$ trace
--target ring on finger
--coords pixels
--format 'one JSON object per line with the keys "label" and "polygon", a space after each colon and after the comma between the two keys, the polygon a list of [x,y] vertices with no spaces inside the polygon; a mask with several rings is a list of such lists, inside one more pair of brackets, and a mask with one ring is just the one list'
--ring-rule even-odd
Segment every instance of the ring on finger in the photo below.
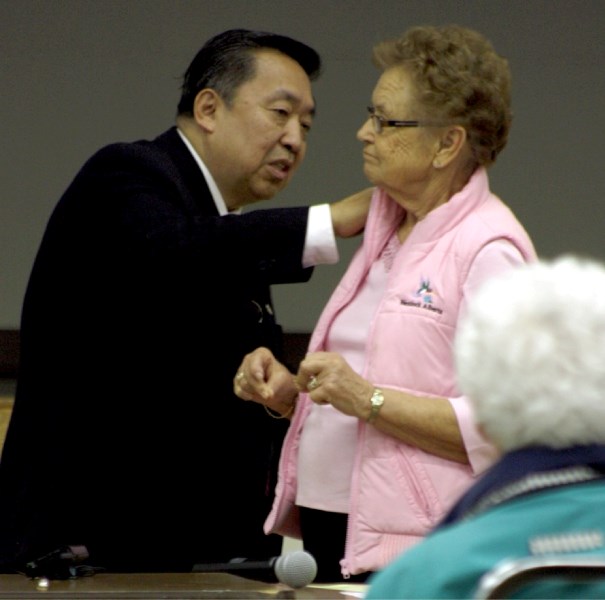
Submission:
{"label": "ring on finger", "polygon": [[236,381],[240,382],[244,377],[244,373],[245,372],[241,371],[237,373],[236,377]]}
{"label": "ring on finger", "polygon": [[315,375],[311,375],[307,383],[307,389],[311,391],[316,389],[319,385],[319,383],[316,376]]}

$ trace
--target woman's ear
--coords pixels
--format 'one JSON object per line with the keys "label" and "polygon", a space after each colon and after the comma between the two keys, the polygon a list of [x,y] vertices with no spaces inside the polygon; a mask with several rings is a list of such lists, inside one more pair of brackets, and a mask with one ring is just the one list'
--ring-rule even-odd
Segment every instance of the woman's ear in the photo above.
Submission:
{"label": "woman's ear", "polygon": [[197,124],[203,129],[208,132],[214,131],[217,110],[221,102],[220,98],[216,92],[209,88],[205,88],[196,95],[193,105],[193,117]]}
{"label": "woman's ear", "polygon": [[465,145],[467,138],[467,134],[465,128],[459,125],[455,125],[446,128],[441,136],[439,146],[433,161],[433,166],[438,169],[446,166],[460,155]]}

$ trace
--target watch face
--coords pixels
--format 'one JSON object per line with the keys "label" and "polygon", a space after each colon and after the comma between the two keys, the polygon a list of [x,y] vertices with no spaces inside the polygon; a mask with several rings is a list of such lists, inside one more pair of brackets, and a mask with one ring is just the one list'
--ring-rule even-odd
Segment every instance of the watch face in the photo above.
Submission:
{"label": "watch face", "polygon": [[371,403],[373,407],[378,407],[382,405],[384,401],[384,397],[381,391],[377,390],[375,390],[373,394],[371,399]]}

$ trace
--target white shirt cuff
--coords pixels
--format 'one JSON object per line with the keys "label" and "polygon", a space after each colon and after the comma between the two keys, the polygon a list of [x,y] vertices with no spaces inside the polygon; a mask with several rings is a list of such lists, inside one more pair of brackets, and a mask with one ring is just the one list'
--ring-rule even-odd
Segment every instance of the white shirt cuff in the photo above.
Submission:
{"label": "white shirt cuff", "polygon": [[304,268],[321,264],[334,264],[338,262],[339,258],[338,250],[333,229],[330,207],[328,203],[309,207],[309,211],[305,243],[302,262]]}

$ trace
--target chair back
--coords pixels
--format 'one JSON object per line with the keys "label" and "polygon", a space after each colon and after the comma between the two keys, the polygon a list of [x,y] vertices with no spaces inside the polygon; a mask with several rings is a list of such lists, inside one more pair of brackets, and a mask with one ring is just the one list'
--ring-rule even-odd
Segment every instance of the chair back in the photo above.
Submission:
{"label": "chair back", "polygon": [[[474,597],[477,600],[509,598],[518,590],[530,584],[541,582],[552,582],[561,580],[566,583],[583,584],[598,582],[605,584],[605,555],[563,555],[532,556],[504,561],[485,574],[481,579]],[[558,598],[568,598],[572,596],[557,595]],[[590,597],[582,595],[574,597],[581,598]]]}

